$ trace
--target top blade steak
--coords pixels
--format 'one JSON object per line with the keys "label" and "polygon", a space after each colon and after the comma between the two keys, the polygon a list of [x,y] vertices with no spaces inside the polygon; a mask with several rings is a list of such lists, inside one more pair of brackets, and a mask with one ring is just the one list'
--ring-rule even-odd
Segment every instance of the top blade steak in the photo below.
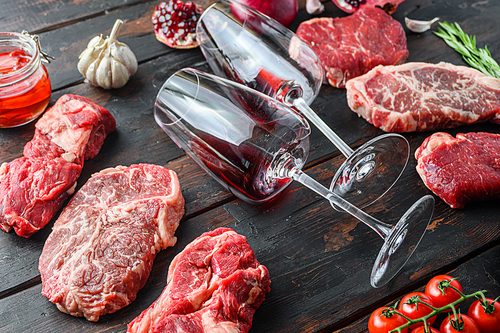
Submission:
{"label": "top blade steak", "polygon": [[56,221],[43,249],[39,262],[39,269],[42,281],[42,293],[62,311],[75,316],[83,316],[90,321],[97,321],[101,315],[115,312],[131,303],[136,297],[137,293],[145,284],[152,268],[154,259],[159,251],[176,243],[175,231],[184,212],[184,201],[177,176],[173,171],[152,164],[140,164],[127,167],[120,166],[103,170],[93,175],[72,198]]}
{"label": "top blade steak", "polygon": [[457,66],[447,63],[432,64],[415,62],[396,66],[379,66],[364,75],[349,81],[346,86],[348,102],[350,108],[375,126],[387,132],[410,132],[452,128],[472,123],[489,121],[495,123],[500,123],[500,80],[486,75],[475,69],[463,66]]}

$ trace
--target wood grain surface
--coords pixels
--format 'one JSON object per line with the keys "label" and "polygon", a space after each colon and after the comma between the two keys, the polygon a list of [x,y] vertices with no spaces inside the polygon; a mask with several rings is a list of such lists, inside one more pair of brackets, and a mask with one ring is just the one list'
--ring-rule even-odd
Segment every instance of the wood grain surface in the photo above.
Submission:
{"label": "wood grain surface", "polygon": [[[153,120],[153,104],[160,85],[178,69],[189,67],[212,72],[200,50],[173,50],[155,40],[150,18],[158,1],[132,0],[66,0],[62,1],[46,0],[27,1],[7,0],[0,2],[0,31],[16,31],[27,30],[40,36],[42,48],[57,59],[46,66],[52,82],[51,106],[61,95],[69,93],[86,96],[111,111],[117,122],[117,129],[106,140],[99,154],[86,162],[78,184],[78,188],[94,173],[107,167],[137,163],[153,163],[173,169],[178,173],[186,203],[186,213],[176,233],[178,241],[175,246],[159,253],[148,281],[132,304],[113,314],[105,315],[96,324],[64,314],[41,295],[41,282],[38,270],[38,259],[53,222],[28,239],[0,231],[0,332],[125,332],[127,324],[152,303],[165,287],[167,270],[172,258],[201,233],[222,226],[230,227],[246,237],[260,262],[270,270],[271,291],[255,315],[251,332],[367,332],[367,318],[376,307],[393,303],[409,291],[421,290],[431,276],[441,273],[453,274],[462,282],[465,292],[488,289],[488,296],[500,296],[500,211],[498,201],[474,203],[461,210],[453,210],[438,198],[432,223],[416,252],[396,279],[382,288],[374,289],[368,284],[371,268],[383,241],[380,237],[356,219],[332,209],[329,203],[299,184],[293,183],[277,199],[262,205],[250,205],[237,199],[213,180],[177,147]],[[404,17],[426,20],[439,16],[441,21],[458,22],[468,34],[475,35],[479,47],[486,45],[496,59],[500,59],[500,41],[498,37],[500,2],[493,0],[408,0],[400,5],[392,16],[404,25]],[[108,35],[117,18],[125,22],[118,39],[129,45],[139,61],[139,71],[122,89],[104,90],[86,83],[76,67],[79,55],[93,35]],[[353,148],[383,133],[352,112],[347,105],[345,90],[324,86],[311,106],[328,125]],[[431,132],[403,134],[410,142],[412,156],[402,177],[389,193],[365,211],[388,223],[394,223],[420,197],[430,193],[416,172],[413,153]],[[326,186],[345,159],[319,131],[312,128],[310,156],[304,171]],[[420,34],[411,33],[405,26],[410,54],[407,61],[448,62],[458,65],[466,65],[460,56],[430,31]],[[17,128],[0,130],[0,164],[22,156],[23,146],[33,137],[34,123]],[[500,133],[500,125],[483,123],[447,130],[451,134],[476,131]],[[320,16],[341,17],[346,15],[331,2],[325,1],[326,11]],[[304,1],[291,30],[295,30],[300,23],[312,17],[303,10]],[[203,7],[214,1],[196,1]]]}

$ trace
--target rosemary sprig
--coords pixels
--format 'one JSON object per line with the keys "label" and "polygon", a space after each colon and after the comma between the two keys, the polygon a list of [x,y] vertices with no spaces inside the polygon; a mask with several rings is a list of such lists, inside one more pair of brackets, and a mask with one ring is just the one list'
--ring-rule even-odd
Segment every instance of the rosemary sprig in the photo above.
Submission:
{"label": "rosemary sprig", "polygon": [[442,38],[449,46],[462,55],[463,59],[471,66],[479,70],[485,74],[493,77],[500,78],[500,66],[492,57],[486,46],[482,49],[476,47],[476,36],[471,37],[464,32],[458,23],[450,24],[446,22],[439,22],[440,26],[437,31],[434,31],[434,34]]}

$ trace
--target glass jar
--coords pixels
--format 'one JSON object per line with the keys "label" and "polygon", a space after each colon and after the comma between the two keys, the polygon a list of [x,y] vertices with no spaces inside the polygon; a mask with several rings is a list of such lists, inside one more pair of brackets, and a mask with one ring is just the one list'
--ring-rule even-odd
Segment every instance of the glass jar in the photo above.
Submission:
{"label": "glass jar", "polygon": [[49,102],[51,94],[51,87],[49,77],[45,67],[42,62],[38,43],[31,37],[27,35],[13,32],[0,32],[0,128],[14,127],[23,125],[37,118],[46,108]]}

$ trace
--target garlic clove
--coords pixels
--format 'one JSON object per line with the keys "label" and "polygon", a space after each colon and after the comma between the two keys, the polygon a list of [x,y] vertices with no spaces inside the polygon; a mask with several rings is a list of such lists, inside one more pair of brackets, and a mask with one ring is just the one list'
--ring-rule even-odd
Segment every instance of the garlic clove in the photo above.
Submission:
{"label": "garlic clove", "polygon": [[320,0],[306,0],[306,10],[308,14],[313,15],[317,15],[323,12],[325,8],[324,7]]}
{"label": "garlic clove", "polygon": [[113,73],[112,77],[112,81],[111,84],[112,88],[116,88],[121,87],[126,84],[130,76],[127,67],[125,66],[120,62],[115,59],[111,58],[111,72]]}
{"label": "garlic clove", "polygon": [[127,45],[119,42],[118,42],[110,47],[111,54],[114,60],[122,64],[128,71],[127,75],[130,76],[134,75],[137,72],[138,64],[134,54]]}
{"label": "garlic clove", "polygon": [[433,23],[434,23],[440,19],[437,17],[429,21],[413,20],[406,17],[405,18],[405,23],[409,30],[416,33],[421,33],[426,31],[430,29]]}
{"label": "garlic clove", "polygon": [[91,48],[97,48],[102,46],[103,45],[105,41],[102,37],[102,35],[100,36],[96,36],[91,39],[88,44],[88,47]]}
{"label": "garlic clove", "polygon": [[88,81],[93,85],[97,86],[96,77],[96,72],[98,64],[98,62],[97,60],[93,60],[86,69],[84,73],[82,73],[86,79]]}
{"label": "garlic clove", "polygon": [[97,85],[105,89],[109,89],[112,87],[111,80],[111,61],[109,53],[103,57],[98,65],[97,69],[95,73],[95,81]]}
{"label": "garlic clove", "polygon": [[93,55],[94,51],[94,47],[88,47],[81,53],[79,58],[80,60],[78,63],[77,68],[79,72],[83,74],[83,73],[87,71],[87,69],[94,60],[95,62],[95,58]]}

